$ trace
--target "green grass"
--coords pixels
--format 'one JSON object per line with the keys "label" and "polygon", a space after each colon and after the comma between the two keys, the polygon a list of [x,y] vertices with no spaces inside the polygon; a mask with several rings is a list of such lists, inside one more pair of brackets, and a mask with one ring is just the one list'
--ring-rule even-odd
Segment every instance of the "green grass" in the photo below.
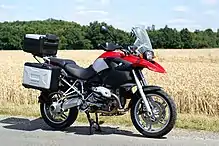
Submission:
{"label": "green grass", "polygon": [[[203,130],[208,131],[219,132],[219,117],[214,116],[216,117],[201,115],[181,114],[178,114],[178,120],[177,118],[176,128],[188,129],[197,130]],[[40,117],[39,106],[38,104],[34,105],[28,105],[18,106],[14,104],[8,104],[7,106],[5,105],[0,107],[0,114],[5,115],[16,116],[35,117]],[[106,117],[108,116],[100,116],[100,121],[104,121],[104,124],[108,124],[120,126],[121,125],[127,127],[133,126],[130,118],[130,114],[128,112],[126,115],[118,116]],[[87,121],[86,117],[84,113],[79,113],[78,117],[77,122],[82,123],[87,123]],[[92,117],[94,116],[93,114]]]}

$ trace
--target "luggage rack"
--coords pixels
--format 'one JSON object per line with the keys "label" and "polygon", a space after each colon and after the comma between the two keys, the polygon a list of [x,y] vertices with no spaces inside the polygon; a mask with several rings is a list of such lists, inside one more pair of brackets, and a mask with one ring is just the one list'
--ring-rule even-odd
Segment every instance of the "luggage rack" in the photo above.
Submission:
{"label": "luggage rack", "polygon": [[[56,56],[46,56],[44,57],[39,57],[41,58],[45,61],[49,62],[47,63],[50,64],[50,59],[48,58],[53,57],[58,57]],[[43,65],[45,64],[43,63],[38,59],[36,58],[40,56],[33,55],[33,56],[37,62]]]}

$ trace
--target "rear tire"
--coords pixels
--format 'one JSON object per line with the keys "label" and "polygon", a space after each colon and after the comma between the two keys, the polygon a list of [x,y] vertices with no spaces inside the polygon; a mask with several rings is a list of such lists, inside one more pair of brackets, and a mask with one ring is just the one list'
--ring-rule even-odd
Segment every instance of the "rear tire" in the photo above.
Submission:
{"label": "rear tire", "polygon": [[48,106],[50,106],[46,103],[41,103],[40,105],[40,109],[41,115],[46,124],[48,124],[48,125],[56,130],[63,130],[71,126],[76,120],[78,115],[78,111],[77,107],[76,107],[69,109],[69,112],[67,116],[66,120],[65,120],[62,122],[58,123],[50,119],[47,113],[46,108]]}
{"label": "rear tire", "polygon": [[135,110],[138,103],[139,102],[143,99],[139,97],[135,97],[134,96],[133,101],[131,108],[131,119],[134,126],[140,133],[146,137],[151,138],[158,138],[162,137],[170,132],[173,128],[176,122],[177,114],[176,110],[176,106],[172,98],[166,93],[162,90],[158,90],[156,91],[152,91],[146,94],[146,96],[150,94],[156,95],[162,97],[165,101],[166,102],[168,107],[169,107],[169,120],[165,127],[163,127],[163,129],[157,132],[149,132],[145,129],[144,129],[140,126],[138,121],[137,120]]}

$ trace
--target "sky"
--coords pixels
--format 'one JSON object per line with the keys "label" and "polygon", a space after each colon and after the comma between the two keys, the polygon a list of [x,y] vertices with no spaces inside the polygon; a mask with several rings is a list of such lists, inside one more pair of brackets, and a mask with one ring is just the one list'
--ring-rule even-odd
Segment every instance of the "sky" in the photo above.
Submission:
{"label": "sky", "polygon": [[0,22],[6,21],[27,20],[44,20],[50,18],[59,19],[69,21],[74,21],[82,25],[86,25],[95,20],[107,22],[117,28],[129,31],[134,25],[140,25],[151,26],[153,23],[157,29],[162,28],[166,25],[173,28],[177,28],[179,30],[185,27],[192,31],[196,29],[202,30],[208,28],[212,28],[215,32],[219,26],[219,0],[34,0],[36,1],[28,0],[0,0]]}

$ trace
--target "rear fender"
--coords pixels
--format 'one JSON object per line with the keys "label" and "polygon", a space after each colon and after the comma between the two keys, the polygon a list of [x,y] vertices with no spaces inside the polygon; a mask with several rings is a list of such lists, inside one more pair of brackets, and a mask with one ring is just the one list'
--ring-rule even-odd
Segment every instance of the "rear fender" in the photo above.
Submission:
{"label": "rear fender", "polygon": [[49,95],[49,93],[47,92],[41,92],[40,96],[38,98],[38,102],[41,103],[49,103],[49,101],[50,101],[48,97]]}

